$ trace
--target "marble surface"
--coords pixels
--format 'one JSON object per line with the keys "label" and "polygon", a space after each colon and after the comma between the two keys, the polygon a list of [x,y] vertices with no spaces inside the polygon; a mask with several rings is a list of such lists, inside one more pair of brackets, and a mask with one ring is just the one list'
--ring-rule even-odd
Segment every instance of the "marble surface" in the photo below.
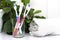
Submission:
{"label": "marble surface", "polygon": [[21,38],[15,38],[11,35],[8,35],[4,33],[0,33],[0,40],[60,40],[60,35],[56,36],[52,36],[40,37],[34,37],[26,34],[25,37]]}

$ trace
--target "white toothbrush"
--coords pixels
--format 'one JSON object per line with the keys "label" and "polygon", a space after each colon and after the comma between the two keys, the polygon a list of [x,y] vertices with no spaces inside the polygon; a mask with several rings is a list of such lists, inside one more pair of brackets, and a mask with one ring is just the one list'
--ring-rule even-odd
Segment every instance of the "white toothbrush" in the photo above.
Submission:
{"label": "white toothbrush", "polygon": [[19,18],[22,12],[23,6],[24,6],[22,2],[20,5],[19,12]]}
{"label": "white toothbrush", "polygon": [[[24,10],[24,14],[22,20],[22,21],[19,28],[21,30],[19,30],[21,34],[22,34],[22,33],[21,29],[26,16],[27,16],[30,10],[30,8],[29,3],[26,7],[25,12]],[[27,10],[27,14],[26,12]]]}
{"label": "white toothbrush", "polygon": [[21,22],[20,16],[23,8],[23,4],[21,4],[19,10],[19,16],[17,13],[17,8],[15,4],[14,8],[16,12],[16,17],[18,17],[17,20],[13,33],[14,36],[19,35],[19,29],[18,31],[20,24],[20,20]]}
{"label": "white toothbrush", "polygon": [[15,2],[14,7],[14,9],[16,13],[16,20],[18,18],[17,7]]}

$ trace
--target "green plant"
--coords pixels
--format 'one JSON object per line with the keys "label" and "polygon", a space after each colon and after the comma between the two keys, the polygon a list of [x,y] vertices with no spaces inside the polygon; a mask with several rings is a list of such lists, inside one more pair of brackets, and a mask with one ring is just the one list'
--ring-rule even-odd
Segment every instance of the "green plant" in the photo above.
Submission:
{"label": "green plant", "polygon": [[[5,12],[2,18],[3,19],[3,27],[4,27],[4,32],[8,33],[8,34],[12,34],[13,31],[12,31],[14,28],[15,27],[15,23],[16,23],[16,14],[15,14],[15,11],[13,7],[14,4],[14,2],[11,2],[10,0],[6,1],[6,0],[4,1],[4,0],[2,0],[0,2],[1,5],[0,5],[0,9],[3,9],[4,12]],[[25,25],[25,31],[26,33],[29,33],[29,28],[30,26],[29,25],[31,23],[31,21],[33,21],[33,18],[46,18],[44,16],[34,16],[36,14],[41,12],[41,10],[37,10],[35,11],[35,9],[31,8],[30,11],[27,17],[25,18],[25,21],[24,20],[25,24],[22,24]],[[26,0],[21,0],[25,6],[26,7],[27,4],[31,1],[29,0],[26,1]],[[25,8],[24,7],[22,12],[21,17],[22,18]],[[17,6],[17,11],[18,11],[18,13],[20,12],[18,10],[19,9],[19,6]],[[34,12],[35,11],[35,12]]]}
{"label": "green plant", "polygon": [[[14,26],[16,21],[15,18],[15,11],[13,7],[13,6],[15,2],[14,1],[12,2],[9,0],[0,0],[0,9],[3,9],[4,13],[3,18],[2,16],[3,22],[3,31],[7,33],[10,33],[10,35],[12,31],[12,27],[13,25]],[[14,21],[14,24],[12,25],[12,21]]]}

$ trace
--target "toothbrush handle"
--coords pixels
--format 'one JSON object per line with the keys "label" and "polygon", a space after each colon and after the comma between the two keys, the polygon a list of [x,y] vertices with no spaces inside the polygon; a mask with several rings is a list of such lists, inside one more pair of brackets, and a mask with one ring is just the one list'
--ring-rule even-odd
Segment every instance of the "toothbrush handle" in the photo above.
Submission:
{"label": "toothbrush handle", "polygon": [[22,26],[24,22],[25,18],[22,18],[22,20],[19,27],[20,29],[21,34],[22,33],[21,30]]}
{"label": "toothbrush handle", "polygon": [[16,36],[19,30],[20,20],[20,16],[17,20],[15,27],[13,31],[13,35]]}
{"label": "toothbrush handle", "polygon": [[19,17],[21,15],[23,7],[23,3],[20,4],[19,13]]}

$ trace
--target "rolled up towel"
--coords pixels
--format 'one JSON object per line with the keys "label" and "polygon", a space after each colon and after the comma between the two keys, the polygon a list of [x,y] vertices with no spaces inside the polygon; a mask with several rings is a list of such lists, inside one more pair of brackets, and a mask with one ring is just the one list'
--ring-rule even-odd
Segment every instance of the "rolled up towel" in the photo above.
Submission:
{"label": "rolled up towel", "polygon": [[30,29],[30,35],[37,36],[45,36],[49,34],[55,35],[60,34],[60,19],[59,18],[47,19],[38,19],[34,18],[33,21],[34,19],[35,23],[39,26],[37,31],[33,31],[35,27],[36,30],[37,26],[36,27],[32,26],[29,27],[33,29]]}

